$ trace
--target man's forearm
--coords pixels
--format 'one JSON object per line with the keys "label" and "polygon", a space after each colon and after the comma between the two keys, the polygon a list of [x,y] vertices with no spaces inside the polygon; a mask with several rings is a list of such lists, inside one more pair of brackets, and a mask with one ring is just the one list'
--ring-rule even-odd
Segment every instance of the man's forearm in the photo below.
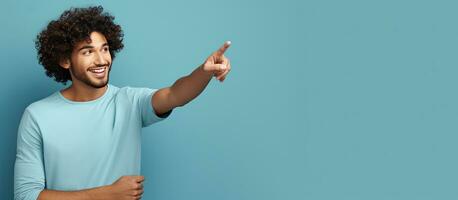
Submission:
{"label": "man's forearm", "polygon": [[171,94],[174,101],[175,106],[182,106],[186,104],[198,96],[205,88],[213,77],[213,73],[204,71],[201,65],[196,69],[189,75],[181,78],[176,81],[171,87]]}
{"label": "man's forearm", "polygon": [[38,198],[38,200],[63,200],[61,199],[70,200],[106,200],[113,199],[110,197],[111,191],[110,193],[111,189],[110,186],[103,186],[99,187],[76,191],[68,191],[48,190],[46,189],[42,191],[41,192]]}

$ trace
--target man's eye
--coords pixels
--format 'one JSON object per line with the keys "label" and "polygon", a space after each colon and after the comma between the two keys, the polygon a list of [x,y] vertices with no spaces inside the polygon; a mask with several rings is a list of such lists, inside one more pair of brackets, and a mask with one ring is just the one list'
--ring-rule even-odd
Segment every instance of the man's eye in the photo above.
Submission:
{"label": "man's eye", "polygon": [[87,51],[83,52],[84,55],[88,55],[93,52],[91,51]]}
{"label": "man's eye", "polygon": [[108,50],[109,52],[109,48],[107,47],[102,49],[104,50],[103,51],[107,52]]}

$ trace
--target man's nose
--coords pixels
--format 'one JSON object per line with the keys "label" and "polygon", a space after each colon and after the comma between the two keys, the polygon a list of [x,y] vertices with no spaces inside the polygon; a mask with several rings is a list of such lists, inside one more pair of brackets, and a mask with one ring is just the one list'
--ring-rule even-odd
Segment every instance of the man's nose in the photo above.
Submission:
{"label": "man's nose", "polygon": [[104,57],[102,54],[97,52],[96,55],[96,59],[95,57],[96,61],[95,59],[95,64],[100,66],[101,64],[101,66],[109,64],[108,63],[108,62]]}

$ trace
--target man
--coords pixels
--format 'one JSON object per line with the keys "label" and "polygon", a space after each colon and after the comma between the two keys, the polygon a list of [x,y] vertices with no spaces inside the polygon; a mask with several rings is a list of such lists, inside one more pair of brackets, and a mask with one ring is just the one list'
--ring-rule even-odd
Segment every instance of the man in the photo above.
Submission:
{"label": "man", "polygon": [[214,76],[222,83],[231,69],[230,61],[223,55],[231,43],[227,41],[222,47],[208,57],[203,64],[198,67],[192,73],[177,80],[172,86],[160,89],[123,87],[119,88],[108,83],[113,60],[115,56],[123,47],[122,41],[123,33],[120,26],[113,22],[114,17],[100,7],[74,8],[65,11],[58,20],[51,21],[45,29],[37,36],[36,45],[39,61],[44,67],[47,75],[64,84],[68,81],[73,82],[70,86],[28,106],[24,112],[18,129],[17,148],[14,176],[14,199],[39,200],[64,199],[68,200],[87,199],[109,199],[113,200],[140,199],[143,193],[143,185],[144,177],[140,175],[141,139],[140,129],[160,121],[168,117],[174,108],[183,106],[198,96]]}

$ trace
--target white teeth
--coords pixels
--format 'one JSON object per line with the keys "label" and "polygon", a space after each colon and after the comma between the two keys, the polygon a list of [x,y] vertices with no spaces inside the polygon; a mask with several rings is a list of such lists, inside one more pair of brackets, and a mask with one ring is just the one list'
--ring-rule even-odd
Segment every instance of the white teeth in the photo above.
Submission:
{"label": "white teeth", "polygon": [[97,73],[101,73],[105,71],[105,68],[101,68],[103,69],[89,70],[92,72]]}

